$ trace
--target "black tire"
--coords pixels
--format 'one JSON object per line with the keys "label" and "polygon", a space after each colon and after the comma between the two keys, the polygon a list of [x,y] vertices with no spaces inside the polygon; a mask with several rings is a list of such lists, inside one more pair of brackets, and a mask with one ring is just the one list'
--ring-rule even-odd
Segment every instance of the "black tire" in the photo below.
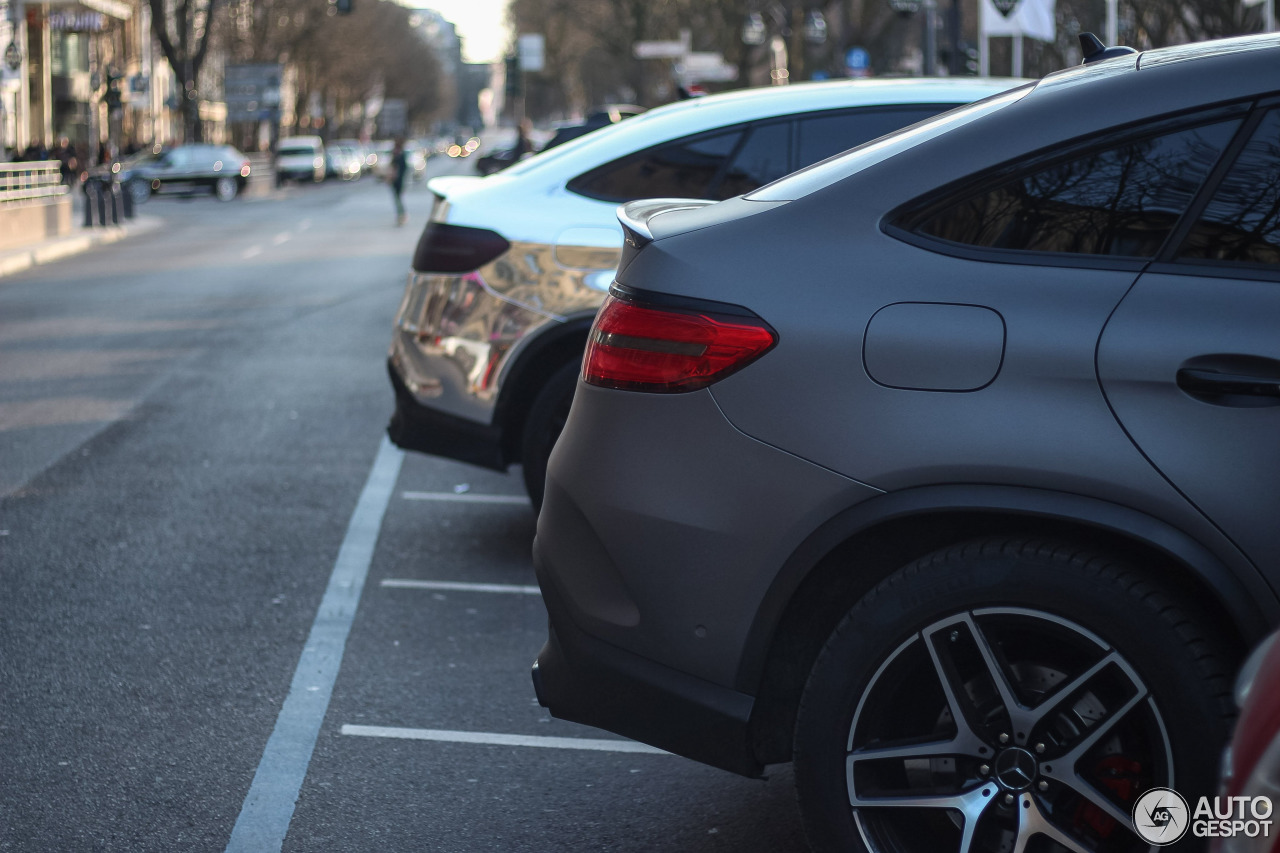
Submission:
{"label": "black tire", "polygon": [[564,365],[554,372],[535,399],[525,423],[521,444],[521,457],[525,486],[536,512],[540,511],[545,483],[548,460],[554,445],[565,425],[576,387],[580,367],[576,362]]}
{"label": "black tire", "polygon": [[[937,552],[897,571],[855,606],[834,631],[810,672],[795,728],[795,776],[806,833],[815,850],[891,853],[985,853],[1017,849],[1021,832],[1034,850],[1117,853],[1149,849],[1127,818],[1135,799],[1154,787],[1173,787],[1193,809],[1199,796],[1213,793],[1220,756],[1235,712],[1230,699],[1231,646],[1215,637],[1192,603],[1183,602],[1126,564],[1066,544],[1017,540],[978,540]],[[1169,850],[1194,850],[1204,844],[1189,832]]]}
{"label": "black tire", "polygon": [[213,189],[214,195],[221,201],[225,202],[230,201],[236,198],[239,192],[239,186],[237,181],[234,177],[226,176],[220,176],[215,181]]}
{"label": "black tire", "polygon": [[125,189],[130,195],[134,205],[140,205],[149,200],[152,194],[152,189],[149,181],[141,178],[134,178],[127,182]]}

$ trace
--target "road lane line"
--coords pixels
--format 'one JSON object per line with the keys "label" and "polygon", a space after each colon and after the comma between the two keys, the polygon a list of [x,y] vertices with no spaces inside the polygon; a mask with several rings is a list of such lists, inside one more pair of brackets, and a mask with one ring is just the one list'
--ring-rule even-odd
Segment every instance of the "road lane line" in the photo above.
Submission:
{"label": "road lane line", "polygon": [[451,591],[537,595],[542,593],[537,585],[514,585],[417,580],[401,579],[385,579],[380,582],[380,586],[386,588]]}
{"label": "road lane line", "polygon": [[510,495],[492,495],[467,493],[404,491],[402,495],[403,500],[472,503],[529,505],[530,501],[526,496]]}
{"label": "road lane line", "polygon": [[248,259],[257,256],[263,252],[263,247],[255,245],[246,250],[242,254],[242,259]]}
{"label": "road lane line", "polygon": [[322,600],[284,702],[227,845],[226,853],[263,853],[280,850],[286,836],[343,657],[345,645],[357,608],[383,518],[401,468],[403,454],[384,437],[347,529]]}
{"label": "road lane line", "polygon": [[292,235],[290,232],[283,232],[276,235],[272,240],[273,245],[279,246],[291,239]]}
{"label": "road lane line", "polygon": [[497,733],[455,731],[343,724],[341,734],[351,736],[434,741],[439,742],[563,749],[666,755],[671,753],[638,742],[626,740],[596,739],[518,735]]}

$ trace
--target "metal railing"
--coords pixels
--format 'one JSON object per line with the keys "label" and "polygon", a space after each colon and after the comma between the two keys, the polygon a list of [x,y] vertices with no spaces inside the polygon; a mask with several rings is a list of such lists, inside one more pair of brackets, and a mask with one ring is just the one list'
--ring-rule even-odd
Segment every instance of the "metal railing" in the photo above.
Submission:
{"label": "metal railing", "polygon": [[0,204],[63,196],[68,192],[68,188],[61,183],[60,162],[54,160],[8,163],[0,163]]}

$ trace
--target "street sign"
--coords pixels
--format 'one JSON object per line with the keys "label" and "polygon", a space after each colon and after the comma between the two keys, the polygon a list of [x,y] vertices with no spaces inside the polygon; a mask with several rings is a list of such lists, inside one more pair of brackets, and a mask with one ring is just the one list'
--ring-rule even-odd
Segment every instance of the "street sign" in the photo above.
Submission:
{"label": "street sign", "polygon": [[692,52],[684,55],[676,66],[676,72],[687,85],[696,82],[729,82],[738,79],[738,66],[726,63],[722,55],[714,52]]}
{"label": "street sign", "polygon": [[282,66],[274,63],[249,63],[245,64],[230,64],[224,67],[224,100],[227,110],[227,121],[232,122],[274,121],[279,119],[280,89]]}
{"label": "street sign", "polygon": [[994,6],[1004,17],[1008,18],[1017,7],[1019,0],[992,0]]}
{"label": "street sign", "polygon": [[692,48],[692,32],[688,29],[680,29],[680,40],[658,40],[634,42],[633,47],[633,54],[636,59],[679,59],[690,53]]}
{"label": "street sign", "polygon": [[16,71],[20,70],[22,61],[22,54],[21,49],[17,46],[16,41],[10,41],[4,53],[5,65],[12,71]]}
{"label": "street sign", "polygon": [[845,55],[845,67],[850,77],[864,77],[870,75],[870,56],[867,50],[857,45],[848,49]]}
{"label": "street sign", "polygon": [[545,40],[543,34],[523,34],[518,37],[517,43],[520,69],[526,72],[540,72],[544,70],[545,56]]}
{"label": "street sign", "polygon": [[641,41],[633,44],[633,54],[636,59],[678,58],[684,55],[688,48],[682,41]]}
{"label": "street sign", "polygon": [[385,137],[402,136],[407,132],[407,103],[405,99],[387,98],[383,102],[376,118],[377,127],[381,136]]}

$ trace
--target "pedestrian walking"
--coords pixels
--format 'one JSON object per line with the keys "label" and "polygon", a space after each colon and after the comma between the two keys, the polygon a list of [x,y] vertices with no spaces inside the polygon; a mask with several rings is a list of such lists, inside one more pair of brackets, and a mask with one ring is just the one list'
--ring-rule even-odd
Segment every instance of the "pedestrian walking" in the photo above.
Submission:
{"label": "pedestrian walking", "polygon": [[404,148],[404,137],[396,137],[394,143],[391,155],[391,163],[387,178],[392,190],[396,214],[396,225],[399,226],[404,224],[407,219],[402,197],[407,169],[407,158]]}

